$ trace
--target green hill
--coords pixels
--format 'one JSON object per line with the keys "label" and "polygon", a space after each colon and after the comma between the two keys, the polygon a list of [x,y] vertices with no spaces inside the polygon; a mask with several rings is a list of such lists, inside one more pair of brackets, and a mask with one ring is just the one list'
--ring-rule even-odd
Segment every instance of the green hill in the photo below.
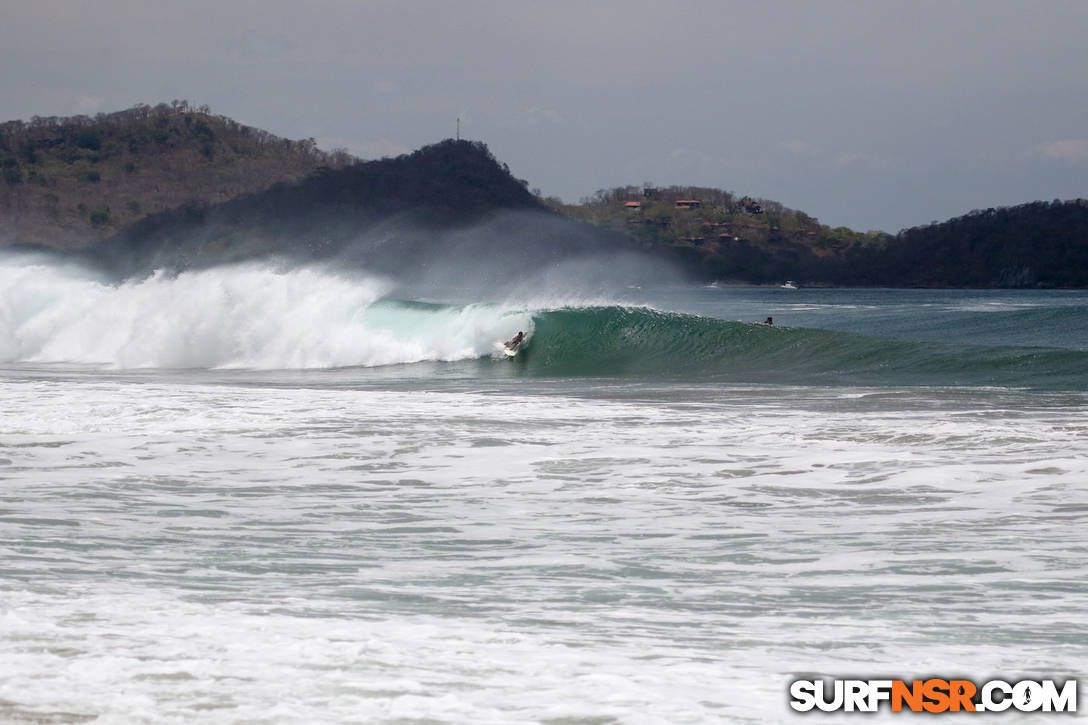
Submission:
{"label": "green hill", "polygon": [[355,160],[345,153],[325,153],[315,148],[313,140],[291,141],[210,113],[207,107],[194,108],[182,100],[171,104],[141,105],[119,112],[90,117],[46,118],[0,123],[0,244],[31,244],[60,249],[74,249],[108,237],[149,215],[195,203],[216,203],[265,189],[277,182],[299,180],[322,167],[340,167]]}
{"label": "green hill", "polygon": [[567,215],[626,235],[640,246],[677,260],[696,279],[776,284],[788,279],[808,285],[922,287],[1088,287],[1088,200],[1036,202],[1019,206],[978,211],[937,224],[906,229],[894,235],[878,231],[859,232],[843,227],[830,228],[808,215],[772,201],[737,196],[722,190],[698,187],[643,188],[630,186],[601,191],[577,205],[566,205],[551,199],[552,206]]}
{"label": "green hill", "polygon": [[1070,201],[1036,202],[1010,207],[977,210],[945,222],[906,229],[881,245],[868,248],[853,248],[836,260],[832,270],[834,278],[839,284],[924,287],[1088,287],[1088,199]]}
{"label": "green hill", "polygon": [[632,246],[627,238],[563,217],[547,207],[479,142],[447,140],[396,158],[356,163],[337,169],[322,169],[297,182],[274,184],[271,188],[214,205],[195,203],[147,217],[119,232],[80,251],[80,256],[121,276],[147,273],[154,269],[178,270],[273,256],[303,261],[335,260],[340,264],[393,274],[399,278],[418,278],[432,270],[447,284],[459,277],[493,281],[522,277],[552,262],[604,252],[624,251]]}
{"label": "green hill", "polygon": [[74,252],[119,274],[144,273],[159,266],[177,269],[275,255],[306,259],[331,259],[391,272],[420,274],[427,268],[487,270],[489,280],[524,274],[524,268],[587,255],[619,257],[635,250],[675,264],[696,280],[777,283],[791,279],[806,285],[1029,287],[1088,287],[1088,201],[1044,202],[975,212],[944,222],[891,234],[827,227],[811,216],[778,203],[705,187],[642,188],[630,186],[601,191],[576,206],[538,198],[480,143],[447,140],[394,159],[360,162],[345,154],[318,151],[312,139],[293,142],[177,101],[90,117],[34,119],[0,124],[0,246],[20,244]]}
{"label": "green hill", "polygon": [[771,200],[752,198],[713,188],[682,186],[651,188],[627,186],[601,191],[577,205],[566,205],[550,199],[553,208],[569,216],[630,236],[643,249],[652,250],[680,261],[687,271],[697,279],[759,283],[781,282],[787,279],[803,279],[807,282],[832,283],[832,261],[843,257],[851,250],[883,246],[892,237],[878,230],[862,233],[844,227],[832,228],[821,224],[815,218]]}

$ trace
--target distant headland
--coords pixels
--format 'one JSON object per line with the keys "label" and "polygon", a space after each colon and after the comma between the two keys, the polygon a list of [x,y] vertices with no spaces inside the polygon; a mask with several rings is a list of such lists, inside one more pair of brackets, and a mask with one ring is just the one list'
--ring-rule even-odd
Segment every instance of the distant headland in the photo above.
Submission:
{"label": "distant headland", "polygon": [[417,271],[438,259],[493,267],[493,274],[586,256],[639,255],[670,263],[694,281],[820,285],[912,287],[1088,287],[1088,200],[1078,199],[973,211],[961,217],[892,233],[823,226],[815,218],[772,201],[704,187],[616,187],[572,205],[534,194],[479,142],[447,140],[390,160],[360,161],[344,151],[322,152],[312,140],[286,140],[180,100],[89,117],[41,118],[0,124],[0,246],[49,250],[78,256],[122,275],[224,263],[271,255],[340,261],[392,272]]}

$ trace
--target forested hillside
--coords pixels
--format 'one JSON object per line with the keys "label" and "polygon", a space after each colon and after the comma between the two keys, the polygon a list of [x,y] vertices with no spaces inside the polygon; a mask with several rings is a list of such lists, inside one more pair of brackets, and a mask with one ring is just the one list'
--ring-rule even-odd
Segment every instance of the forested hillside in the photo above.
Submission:
{"label": "forested hillside", "polygon": [[277,182],[298,180],[322,167],[340,167],[355,160],[344,152],[326,153],[316,148],[312,139],[292,141],[211,113],[207,106],[193,107],[183,100],[171,104],[141,105],[119,112],[88,117],[35,117],[28,121],[11,121],[0,125],[0,245],[22,243],[57,248],[77,248],[112,235],[143,217],[193,203],[215,203],[267,188]]}
{"label": "forested hillside", "polygon": [[1088,287],[1088,199],[1070,201],[1036,202],[1012,207],[977,210],[945,222],[907,229],[881,246],[852,249],[841,261],[834,279],[840,284],[927,287]]}
{"label": "forested hillside", "polygon": [[692,275],[704,280],[772,283],[792,279],[831,283],[829,262],[843,257],[848,250],[883,246],[892,237],[882,231],[858,232],[845,227],[830,228],[802,211],[791,209],[776,201],[752,198],[713,188],[682,186],[659,188],[627,186],[602,191],[574,206],[549,198],[550,206],[569,216],[628,235],[643,249],[653,250],[679,260]]}
{"label": "forested hillside", "polygon": [[772,283],[794,280],[802,284],[913,287],[1088,287],[1088,200],[1037,202],[1012,207],[977,210],[942,223],[909,228],[894,235],[878,231],[858,232],[848,228],[823,226],[813,217],[773,201],[743,197],[722,190],[696,187],[644,188],[630,186],[601,191],[576,206],[549,199],[553,207],[573,217],[626,234],[643,248],[656,250],[680,261],[688,272],[700,280]]}
{"label": "forested hillside", "polygon": [[74,251],[121,274],[145,272],[159,265],[182,268],[275,254],[323,258],[337,255],[347,262],[400,272],[441,258],[447,268],[456,261],[504,270],[587,254],[643,252],[681,267],[694,280],[777,284],[791,279],[806,285],[949,287],[1088,287],[1088,201],[1044,202],[974,212],[948,221],[891,233],[826,226],[810,215],[775,202],[704,187],[619,187],[602,191],[576,205],[537,197],[479,142],[446,140],[394,159],[360,162],[344,152],[322,152],[311,139],[290,141],[180,101],[90,117],[42,118],[0,124],[0,246],[19,244]]}

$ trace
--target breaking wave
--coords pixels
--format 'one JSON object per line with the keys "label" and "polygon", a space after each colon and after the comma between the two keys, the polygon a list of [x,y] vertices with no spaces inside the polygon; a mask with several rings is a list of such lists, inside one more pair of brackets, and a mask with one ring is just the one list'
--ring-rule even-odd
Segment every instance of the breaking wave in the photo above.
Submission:
{"label": "breaking wave", "polygon": [[[908,341],[817,329],[771,327],[639,307],[613,306],[543,306],[485,303],[450,305],[390,299],[392,284],[378,277],[348,276],[317,268],[278,269],[264,264],[222,267],[111,284],[78,267],[43,260],[0,260],[0,361],[97,364],[118,368],[219,368],[298,369],[379,366],[434,361],[482,360],[481,374],[548,376],[635,376],[691,380],[853,384],[988,385],[1081,390],[1088,386],[1088,354],[1085,350]],[[520,330],[529,333],[524,350],[511,361],[500,355],[502,342]]]}
{"label": "breaking wave", "polygon": [[508,338],[530,322],[527,314],[484,305],[448,306],[387,302],[382,299],[392,286],[381,278],[341,276],[313,268],[279,270],[266,266],[221,267],[169,276],[162,274],[114,285],[95,278],[82,269],[44,263],[16,264],[0,263],[0,360],[8,362],[66,362],[100,364],[118,368],[247,368],[274,369],[347,367],[475,358],[493,353],[496,341]]}

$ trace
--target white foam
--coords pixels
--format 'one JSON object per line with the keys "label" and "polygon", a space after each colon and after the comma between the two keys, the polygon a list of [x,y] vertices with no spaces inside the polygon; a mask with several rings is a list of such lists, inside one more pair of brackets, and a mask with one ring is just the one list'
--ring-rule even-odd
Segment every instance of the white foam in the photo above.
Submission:
{"label": "white foam", "polygon": [[525,308],[477,305],[449,308],[403,308],[375,306],[391,288],[390,282],[368,275],[345,276],[316,268],[278,269],[274,266],[250,264],[186,272],[173,277],[159,272],[148,278],[112,285],[84,271],[34,259],[0,259],[0,361],[67,362],[102,364],[117,368],[192,368],[237,367],[267,369],[371,366],[424,361],[469,359],[491,354],[495,343],[532,326]]}
{"label": "white foam", "polygon": [[215,373],[125,374],[95,372],[73,381],[25,377],[0,381],[0,552],[0,722],[97,718],[102,722],[539,722],[543,721],[648,723],[777,722],[790,718],[785,688],[795,672],[848,676],[1079,674],[1088,658],[1083,629],[1088,464],[1082,406],[1005,409],[980,393],[977,402],[887,397],[872,400],[804,389],[705,389],[663,400],[622,395],[613,399],[511,388],[483,393],[201,384]]}

